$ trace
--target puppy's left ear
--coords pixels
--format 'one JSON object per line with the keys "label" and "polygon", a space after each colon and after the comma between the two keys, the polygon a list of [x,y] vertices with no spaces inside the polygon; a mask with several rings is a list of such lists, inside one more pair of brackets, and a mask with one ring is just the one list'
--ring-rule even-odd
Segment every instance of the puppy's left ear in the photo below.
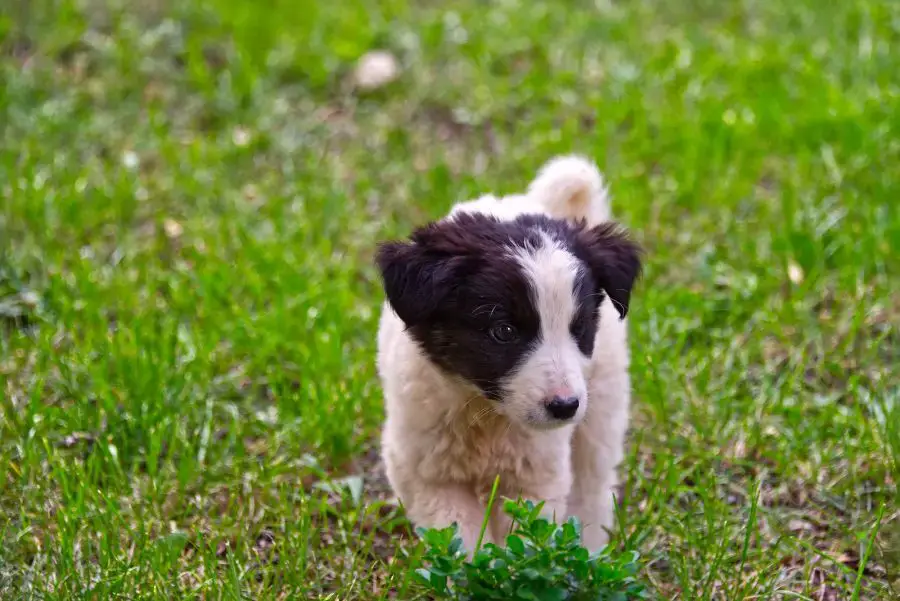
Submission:
{"label": "puppy's left ear", "polygon": [[642,251],[639,245],[630,238],[626,231],[615,222],[609,222],[580,232],[579,237],[586,256],[586,261],[596,282],[606,292],[622,319],[627,315],[632,288],[641,271],[641,259]]}

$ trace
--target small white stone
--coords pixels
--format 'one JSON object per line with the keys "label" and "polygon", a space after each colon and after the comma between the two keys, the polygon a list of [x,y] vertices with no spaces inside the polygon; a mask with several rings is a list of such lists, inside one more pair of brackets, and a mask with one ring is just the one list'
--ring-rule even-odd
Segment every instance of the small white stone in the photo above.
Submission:
{"label": "small white stone", "polygon": [[40,302],[40,296],[36,292],[28,290],[21,293],[20,297],[23,303],[29,307],[33,307],[37,306]]}
{"label": "small white stone", "polygon": [[122,158],[123,165],[128,169],[133,170],[139,166],[139,157],[134,151],[128,150],[123,153]]}
{"label": "small white stone", "polygon": [[183,226],[178,222],[172,219],[166,218],[163,223],[163,227],[166,234],[170,239],[174,239],[180,237],[183,232]]}
{"label": "small white stone", "polygon": [[804,273],[802,268],[798,264],[793,261],[789,261],[788,266],[788,276],[791,282],[795,284],[801,284],[804,278]]}
{"label": "small white stone", "polygon": [[381,87],[389,83],[398,77],[400,70],[397,59],[390,52],[378,50],[367,53],[358,60],[354,74],[355,85],[363,89],[373,89]]}
{"label": "small white stone", "polygon": [[232,139],[234,144],[239,147],[244,147],[248,145],[251,139],[251,134],[247,129],[240,127],[234,129],[232,133]]}

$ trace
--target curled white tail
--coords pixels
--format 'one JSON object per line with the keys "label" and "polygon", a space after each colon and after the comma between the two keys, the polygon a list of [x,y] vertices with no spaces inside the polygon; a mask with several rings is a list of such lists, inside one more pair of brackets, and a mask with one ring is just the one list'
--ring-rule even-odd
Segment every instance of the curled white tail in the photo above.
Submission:
{"label": "curled white tail", "polygon": [[609,196],[601,174],[594,162],[576,154],[556,157],[547,162],[540,170],[534,181],[529,185],[527,196],[541,205],[552,217],[570,220],[585,219],[590,227],[607,221],[611,218]]}

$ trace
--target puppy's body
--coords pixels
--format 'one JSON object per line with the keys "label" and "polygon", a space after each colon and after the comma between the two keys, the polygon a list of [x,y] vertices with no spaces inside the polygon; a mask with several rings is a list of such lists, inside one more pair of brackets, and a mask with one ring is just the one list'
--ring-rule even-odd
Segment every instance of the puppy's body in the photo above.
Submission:
{"label": "puppy's body", "polygon": [[[525,194],[499,199],[489,196],[456,205],[445,219],[418,230],[411,243],[386,244],[378,254],[387,294],[378,337],[378,365],[387,409],[381,448],[391,484],[416,525],[441,527],[457,522],[467,549],[474,549],[493,481],[499,474],[501,495],[545,501],[545,510],[560,519],[576,514],[584,525],[585,544],[594,549],[604,545],[613,520],[612,490],[622,456],[629,404],[628,358],[625,316],[631,287],[639,268],[636,247],[608,224],[609,206],[597,168],[580,158],[568,157],[549,162]],[[500,511],[493,512],[487,538],[502,543],[508,524]]]}

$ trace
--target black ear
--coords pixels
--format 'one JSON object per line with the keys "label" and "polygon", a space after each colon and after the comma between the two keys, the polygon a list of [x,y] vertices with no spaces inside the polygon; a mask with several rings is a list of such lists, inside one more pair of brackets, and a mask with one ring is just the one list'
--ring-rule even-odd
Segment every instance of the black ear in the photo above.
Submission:
{"label": "black ear", "polygon": [[579,235],[586,261],[596,282],[606,293],[622,318],[627,315],[632,288],[641,271],[641,249],[617,223],[609,222],[589,229],[582,230]]}
{"label": "black ear", "polygon": [[408,327],[416,325],[427,319],[436,309],[452,288],[452,280],[459,258],[443,253],[434,252],[415,242],[387,242],[379,245],[376,262],[381,272],[385,293],[392,308]]}

